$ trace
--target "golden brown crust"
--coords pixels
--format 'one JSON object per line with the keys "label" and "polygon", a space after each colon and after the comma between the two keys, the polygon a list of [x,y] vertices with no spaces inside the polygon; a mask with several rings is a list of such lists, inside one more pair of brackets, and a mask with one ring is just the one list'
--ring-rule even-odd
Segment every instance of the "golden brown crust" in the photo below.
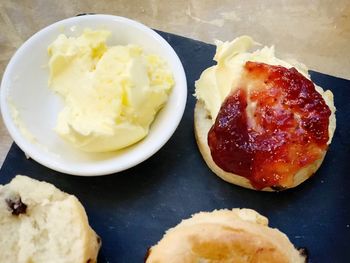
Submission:
{"label": "golden brown crust", "polygon": [[[216,165],[212,158],[210,150],[207,141],[207,136],[213,122],[204,106],[204,105],[201,101],[197,101],[194,112],[194,126],[196,141],[203,158],[211,170],[218,176],[227,182],[247,188],[256,190],[251,184],[249,180],[244,177],[232,173],[226,172]],[[289,186],[285,188],[279,189],[273,189],[270,187],[263,188],[262,191],[273,191],[286,189],[295,187],[297,186],[309,178],[315,173],[322,163],[325,156],[325,153],[320,159],[309,165],[299,170],[299,172],[295,175],[293,179],[293,183]],[[335,122],[329,125],[333,125],[335,128]],[[330,139],[333,135],[331,133]]]}
{"label": "golden brown crust", "polygon": [[167,231],[162,240],[155,246],[151,248],[146,262],[149,263],[187,263],[194,262],[219,263],[231,262],[246,263],[250,262],[289,263],[305,262],[305,259],[293,246],[286,235],[275,229],[268,227],[268,220],[253,210],[249,209],[234,209],[232,210],[218,210],[210,213],[206,212],[202,212],[194,215],[190,219],[184,220],[177,226]]}

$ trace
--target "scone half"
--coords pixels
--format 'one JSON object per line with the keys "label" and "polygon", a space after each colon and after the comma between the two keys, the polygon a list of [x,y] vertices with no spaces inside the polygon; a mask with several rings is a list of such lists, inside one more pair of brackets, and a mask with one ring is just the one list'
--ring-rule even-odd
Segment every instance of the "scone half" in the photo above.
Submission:
{"label": "scone half", "polygon": [[101,240],[90,226],[84,208],[77,198],[61,191],[51,184],[44,182],[37,181],[26,176],[17,176],[8,184],[0,187],[0,262],[32,263],[96,263],[98,252],[101,245]]}
{"label": "scone half", "polygon": [[311,81],[305,66],[299,63],[291,64],[275,57],[273,48],[265,47],[252,53],[246,51],[255,44],[251,38],[244,36],[230,42],[218,43],[217,52],[214,58],[218,63],[202,72],[199,80],[195,84],[197,101],[194,112],[194,124],[196,140],[200,151],[209,168],[217,175],[226,181],[246,188],[265,191],[278,191],[295,187],[309,178],[315,173],[322,163],[332,139],[336,127],[334,99],[331,91],[325,91]]}

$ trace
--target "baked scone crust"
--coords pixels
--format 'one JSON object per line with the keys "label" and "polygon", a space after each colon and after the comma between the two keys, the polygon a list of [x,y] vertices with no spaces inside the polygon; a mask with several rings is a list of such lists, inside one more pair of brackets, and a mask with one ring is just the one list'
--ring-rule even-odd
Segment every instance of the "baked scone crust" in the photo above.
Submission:
{"label": "baked scone crust", "polygon": [[251,209],[234,209],[230,210],[216,210],[212,212],[201,212],[192,216],[192,218],[184,220],[175,227],[168,230],[160,242],[151,248],[146,263],[191,263],[189,262],[224,263],[234,262],[241,263],[255,262],[284,263],[294,263],[305,262],[305,259],[289,240],[287,236],[278,230],[268,227],[268,219]]}

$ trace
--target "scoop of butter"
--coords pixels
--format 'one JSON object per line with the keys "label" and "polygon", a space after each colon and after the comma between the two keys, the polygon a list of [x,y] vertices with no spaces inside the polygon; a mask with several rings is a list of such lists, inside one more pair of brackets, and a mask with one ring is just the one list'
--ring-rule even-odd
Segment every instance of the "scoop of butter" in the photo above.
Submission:
{"label": "scoop of butter", "polygon": [[66,36],[62,34],[47,48],[50,57],[49,66],[50,70],[49,87],[64,98],[65,105],[63,110],[59,113],[55,131],[61,136],[82,150],[89,152],[101,152],[117,150],[131,145],[141,140],[148,134],[150,126],[158,112],[165,103],[174,84],[174,79],[165,61],[156,55],[146,54],[140,46],[132,45],[107,47],[106,41],[111,33],[103,30],[95,31],[86,29],[82,35],[76,38]]}

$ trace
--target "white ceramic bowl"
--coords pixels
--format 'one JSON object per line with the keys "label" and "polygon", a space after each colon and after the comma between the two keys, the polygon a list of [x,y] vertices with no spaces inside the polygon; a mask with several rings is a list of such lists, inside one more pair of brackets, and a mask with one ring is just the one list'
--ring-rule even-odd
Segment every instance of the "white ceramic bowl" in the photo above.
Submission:
{"label": "white ceramic bowl", "polygon": [[[187,95],[187,89],[186,78],[183,67],[178,57],[172,48],[159,34],[142,24],[126,18],[108,15],[89,15],[75,17],[60,21],[45,28],[34,35],[19,48],[10,61],[4,73],[1,85],[1,111],[6,126],[13,139],[24,152],[39,163],[52,169],[68,174],[89,176],[109,174],[124,170],[138,164],[154,154],[165,144],[175,131],[182,117],[185,107]],[[98,29],[105,29],[111,31],[112,35],[108,40],[109,45],[134,43],[140,45],[144,48],[145,52],[157,54],[166,60],[172,71],[176,83],[166,104],[156,117],[151,127],[149,135],[138,143],[121,151],[106,153],[86,153],[76,149],[57,135],[53,130],[58,113],[63,106],[63,100],[48,88],[49,71],[47,66],[49,58],[47,52],[47,47],[61,33],[71,36],[79,36],[85,28]],[[19,118],[14,118],[13,105],[17,109]]]}

